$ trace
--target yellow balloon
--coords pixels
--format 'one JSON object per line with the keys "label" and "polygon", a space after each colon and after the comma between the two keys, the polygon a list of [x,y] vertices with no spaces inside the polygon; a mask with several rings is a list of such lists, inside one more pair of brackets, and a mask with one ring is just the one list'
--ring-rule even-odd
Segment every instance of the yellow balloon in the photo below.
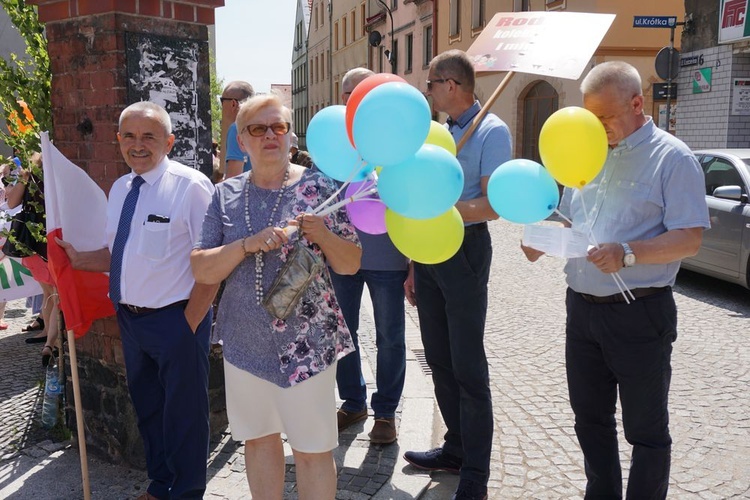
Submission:
{"label": "yellow balloon", "polygon": [[457,153],[456,143],[447,128],[434,120],[431,122],[429,132],[424,144],[432,144],[443,148],[450,152],[455,157]]}
{"label": "yellow balloon", "polygon": [[542,127],[539,138],[539,150],[543,164],[558,183],[568,187],[581,188],[595,178],[601,170],[607,157],[608,143],[606,132],[600,120],[591,112],[583,108],[572,106],[558,110],[547,119]]}
{"label": "yellow balloon", "polygon": [[464,228],[463,221],[456,207],[452,207],[440,216],[430,219],[413,219],[402,216],[390,209],[386,210],[385,218],[387,231],[393,243],[400,252],[414,261],[425,264],[435,264],[449,260],[459,249],[464,239]]}

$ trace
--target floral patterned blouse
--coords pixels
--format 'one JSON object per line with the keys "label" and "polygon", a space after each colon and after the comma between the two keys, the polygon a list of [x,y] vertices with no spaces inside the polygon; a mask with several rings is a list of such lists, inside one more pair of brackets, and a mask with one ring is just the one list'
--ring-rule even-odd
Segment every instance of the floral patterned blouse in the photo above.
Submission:
{"label": "floral patterned blouse", "polygon": [[[311,284],[291,315],[285,320],[275,319],[258,303],[255,292],[256,266],[255,256],[249,256],[236,267],[228,277],[220,303],[212,342],[223,342],[223,353],[226,360],[235,366],[281,387],[289,387],[308,379],[332,365],[336,360],[354,350],[353,343],[334,292],[327,267]],[[305,212],[310,213],[336,191],[335,182],[318,171],[306,170],[297,183],[286,187],[283,191],[262,189],[249,182],[249,172],[218,184],[204,221],[201,239],[195,248],[206,249],[218,247],[258,232],[269,225],[285,227],[288,221]],[[278,250],[263,254],[262,285],[265,294],[297,241],[298,233],[294,233],[289,242]],[[344,209],[340,209],[326,217],[326,225],[336,235],[359,244],[355,230]],[[303,237],[301,242],[323,257],[320,248]],[[272,211],[279,199],[278,208]]]}

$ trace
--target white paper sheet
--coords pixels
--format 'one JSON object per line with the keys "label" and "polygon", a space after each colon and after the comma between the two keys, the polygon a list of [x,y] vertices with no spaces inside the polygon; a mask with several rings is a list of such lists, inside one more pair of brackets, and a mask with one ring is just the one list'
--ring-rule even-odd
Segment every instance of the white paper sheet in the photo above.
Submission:
{"label": "white paper sheet", "polygon": [[587,256],[590,244],[585,234],[562,226],[544,225],[524,225],[523,243],[524,245],[544,252],[548,255],[565,258],[583,257]]}

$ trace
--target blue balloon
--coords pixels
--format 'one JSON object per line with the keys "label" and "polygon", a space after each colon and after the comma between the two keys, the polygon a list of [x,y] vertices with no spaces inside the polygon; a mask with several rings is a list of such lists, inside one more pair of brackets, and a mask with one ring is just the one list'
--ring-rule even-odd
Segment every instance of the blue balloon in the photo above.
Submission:
{"label": "blue balloon", "polygon": [[381,199],[387,207],[402,216],[413,219],[429,219],[439,216],[451,208],[459,199],[464,187],[464,173],[456,157],[443,148],[433,145],[425,144],[410,158],[400,164],[391,166],[383,169],[378,179],[378,191]]}
{"label": "blue balloon", "polygon": [[345,120],[345,106],[339,105],[333,105],[322,109],[314,115],[308,126],[306,139],[308,148],[314,163],[323,173],[338,181],[362,181],[375,167],[366,164],[351,144],[347,134]]}
{"label": "blue balloon", "polygon": [[551,215],[557,207],[559,202],[559,194],[558,187],[554,179],[544,167],[538,163],[525,159],[515,159],[504,163],[497,168],[490,177],[487,190],[489,202],[495,212],[500,216],[512,222],[523,224],[531,224],[545,219]]}
{"label": "blue balloon", "polygon": [[429,132],[431,119],[430,107],[422,93],[407,83],[390,82],[379,85],[368,92],[357,107],[352,124],[352,136],[357,149],[362,158],[372,165],[388,166],[399,164],[415,154],[425,141]]}

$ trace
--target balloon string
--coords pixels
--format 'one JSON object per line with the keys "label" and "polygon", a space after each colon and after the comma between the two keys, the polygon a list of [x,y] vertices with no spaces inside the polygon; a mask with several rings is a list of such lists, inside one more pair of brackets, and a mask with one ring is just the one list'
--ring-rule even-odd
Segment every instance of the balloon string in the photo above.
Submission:
{"label": "balloon string", "polygon": [[[631,299],[635,301],[635,297],[619,274],[619,272],[615,272],[610,274],[627,304],[630,304]],[[590,240],[596,248],[601,248],[594,235],[593,228],[593,223],[589,223],[589,213],[586,207],[585,198],[582,191],[579,191],[583,210],[585,215],[586,223],[588,227],[588,235]]]}
{"label": "balloon string", "polygon": [[[346,205],[355,201],[357,201],[370,195],[377,194],[377,187],[373,187],[346,198],[343,200],[327,208],[319,207],[313,211],[313,215],[324,217]],[[290,236],[298,230],[297,226],[288,226],[283,229],[287,236]],[[363,200],[366,201],[381,201],[379,200]]]}
{"label": "balloon string", "polygon": [[339,194],[347,187],[358,173],[363,169],[366,164],[366,161],[361,161],[360,165],[352,170],[349,176],[343,184],[327,199],[313,211],[314,216],[318,214],[318,212],[335,200],[338,199]]}
{"label": "balloon string", "polygon": [[568,223],[572,228],[572,223],[571,219],[570,219],[560,212],[559,209],[555,209],[554,212],[555,213]]}

